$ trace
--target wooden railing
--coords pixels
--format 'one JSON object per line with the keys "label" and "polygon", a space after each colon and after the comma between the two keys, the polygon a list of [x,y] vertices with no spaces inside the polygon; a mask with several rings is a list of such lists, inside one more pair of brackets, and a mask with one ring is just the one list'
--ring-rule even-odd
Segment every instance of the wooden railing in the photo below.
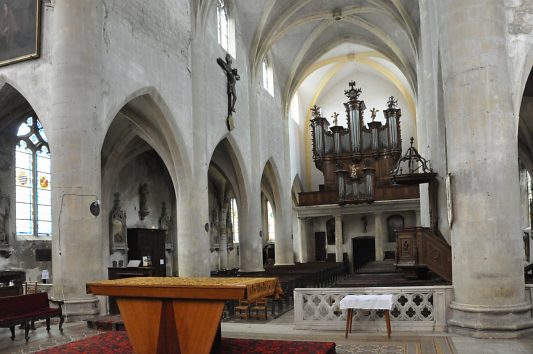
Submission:
{"label": "wooden railing", "polygon": [[405,270],[407,274],[415,277],[420,270],[428,269],[448,281],[452,281],[451,252],[451,247],[442,237],[435,234],[428,228],[417,227],[415,228],[408,228],[396,231],[397,252],[396,253],[396,266]]}

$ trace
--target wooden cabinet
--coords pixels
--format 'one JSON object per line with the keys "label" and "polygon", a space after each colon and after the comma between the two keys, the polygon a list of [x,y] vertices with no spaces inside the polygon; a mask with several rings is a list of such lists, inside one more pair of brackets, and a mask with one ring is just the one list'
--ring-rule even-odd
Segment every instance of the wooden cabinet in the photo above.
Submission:
{"label": "wooden cabinet", "polygon": [[23,293],[23,284],[25,280],[25,271],[0,271],[0,297],[9,296],[19,295]]}
{"label": "wooden cabinet", "polygon": [[157,229],[130,228],[127,230],[128,250],[128,260],[143,260],[143,257],[150,257],[151,261],[151,266],[153,270],[153,276],[160,277],[166,276],[165,240],[165,231]]}

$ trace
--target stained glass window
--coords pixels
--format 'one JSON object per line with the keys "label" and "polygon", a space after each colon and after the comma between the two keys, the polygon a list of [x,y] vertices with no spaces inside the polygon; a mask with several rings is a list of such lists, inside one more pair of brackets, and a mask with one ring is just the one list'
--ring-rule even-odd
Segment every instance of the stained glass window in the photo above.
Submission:
{"label": "stained glass window", "polygon": [[273,212],[270,201],[267,201],[267,215],[268,235],[268,241],[274,242],[275,240],[275,220]]}
{"label": "stained glass window", "polygon": [[50,153],[46,135],[40,122],[32,117],[28,117],[25,122],[21,123],[17,132],[18,142],[15,149],[16,163],[15,183],[16,187],[16,229],[17,235],[33,235],[38,236],[51,235],[52,222],[51,213],[51,189],[50,185],[51,171]]}
{"label": "stained glass window", "polygon": [[233,242],[235,243],[239,243],[239,227],[238,210],[236,200],[235,198],[232,198],[230,202],[230,207],[231,219],[233,230]]}

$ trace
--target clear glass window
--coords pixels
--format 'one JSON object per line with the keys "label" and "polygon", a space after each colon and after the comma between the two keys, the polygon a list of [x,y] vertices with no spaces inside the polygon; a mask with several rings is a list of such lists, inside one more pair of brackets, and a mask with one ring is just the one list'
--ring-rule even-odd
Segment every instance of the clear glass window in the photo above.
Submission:
{"label": "clear glass window", "polygon": [[270,65],[268,60],[265,58],[263,61],[262,69],[263,79],[263,86],[267,92],[269,92],[271,96],[274,96],[274,94],[273,71],[271,65]]}
{"label": "clear glass window", "polygon": [[218,43],[229,53],[229,20],[226,6],[224,0],[217,0],[217,11]]}
{"label": "clear glass window", "polygon": [[274,242],[275,240],[275,220],[272,207],[270,201],[267,201],[267,217],[268,237],[268,241]]}

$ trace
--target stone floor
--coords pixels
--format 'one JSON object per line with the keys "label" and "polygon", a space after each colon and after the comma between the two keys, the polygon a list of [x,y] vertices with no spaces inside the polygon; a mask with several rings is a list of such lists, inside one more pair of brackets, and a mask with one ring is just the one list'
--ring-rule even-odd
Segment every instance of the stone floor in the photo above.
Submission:
{"label": "stone floor", "polygon": [[[222,333],[224,337],[240,338],[333,341],[337,343],[337,354],[365,353],[392,354],[446,354],[450,353],[461,354],[533,354],[533,338],[529,339],[501,340],[477,339],[446,333],[419,334],[394,332],[394,327],[390,341],[386,336],[376,332],[367,333],[353,331],[345,340],[343,331],[329,331],[297,330],[293,329],[293,315],[292,311],[280,317],[267,322],[250,320],[251,321],[226,322],[222,323]],[[23,330],[17,329],[15,341],[11,341],[9,329],[0,329],[0,353],[32,353],[47,348],[100,333],[97,329],[88,329],[85,322],[64,323],[64,334],[59,333],[57,323],[53,322],[50,334],[46,331],[44,321],[39,321],[37,325],[37,331],[30,331],[30,340],[25,343]]]}

